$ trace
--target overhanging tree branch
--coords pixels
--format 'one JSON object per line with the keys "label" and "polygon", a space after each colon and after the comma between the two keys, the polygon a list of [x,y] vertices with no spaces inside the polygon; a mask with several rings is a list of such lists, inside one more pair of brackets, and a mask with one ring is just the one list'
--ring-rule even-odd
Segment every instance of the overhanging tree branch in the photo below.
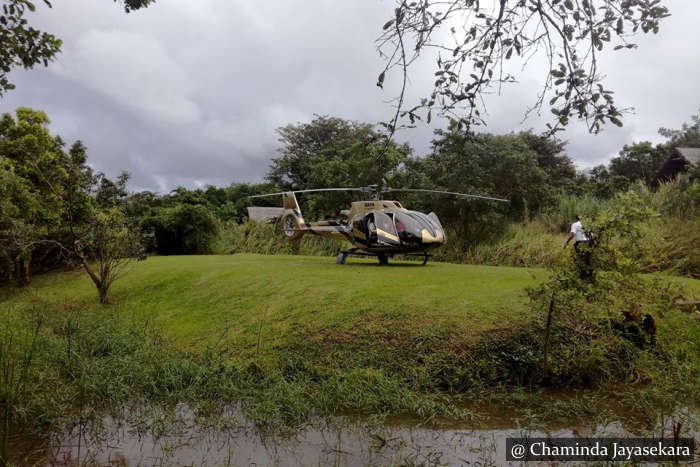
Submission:
{"label": "overhanging tree branch", "polygon": [[[485,123],[482,113],[486,110],[484,97],[495,86],[516,82],[515,67],[508,64],[519,56],[524,69],[533,57],[543,53],[548,65],[541,93],[534,105],[525,112],[525,116],[534,111],[540,112],[547,98],[554,120],[546,125],[549,134],[563,129],[572,118],[585,121],[590,132],[598,133],[607,122],[622,126],[621,116],[627,109],[618,108],[614,103],[613,92],[605,87],[599,69],[598,54],[607,47],[614,50],[629,49],[637,47],[627,39],[639,32],[657,32],[661,20],[670,15],[662,0],[426,0],[409,3],[404,0],[398,2],[392,19],[386,23],[376,45],[386,62],[379,80],[382,84],[394,70],[405,83],[413,62],[425,51],[437,52],[433,90],[416,105],[406,110],[399,109],[394,115],[408,118],[412,125],[422,114],[429,117],[434,113],[456,120],[461,129],[468,131]],[[385,126],[391,136],[402,126],[395,117]],[[403,105],[404,88],[396,101]],[[438,33],[449,31],[449,36]]]}

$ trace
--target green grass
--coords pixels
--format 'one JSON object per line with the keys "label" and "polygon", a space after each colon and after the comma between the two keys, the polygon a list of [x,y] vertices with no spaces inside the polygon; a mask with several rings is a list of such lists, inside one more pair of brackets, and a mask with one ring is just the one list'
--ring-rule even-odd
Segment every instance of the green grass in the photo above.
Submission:
{"label": "green grass", "polygon": [[[187,402],[197,407],[239,403],[254,421],[264,426],[298,426],[313,416],[353,412],[414,415],[424,419],[443,416],[464,419],[458,400],[512,395],[512,388],[535,390],[541,380],[543,317],[531,304],[524,290],[541,282],[548,273],[542,269],[403,262],[380,268],[374,261],[351,258],[348,265],[336,265],[334,257],[235,255],[219,256],[153,257],[134,265],[112,288],[110,306],[99,306],[95,287],[81,270],[37,276],[31,286],[22,289],[4,288],[1,295],[0,343],[10,350],[0,354],[0,364],[23,369],[21,379],[0,379],[0,391],[17,395],[9,413],[19,426],[41,430],[86,417],[136,401],[160,404]],[[560,380],[573,387],[595,384],[616,384],[630,391],[637,390],[618,372],[602,372],[600,364],[616,357],[622,368],[633,367],[638,381],[654,382],[644,387],[656,390],[655,400],[684,398],[700,374],[696,348],[700,343],[700,327],[691,317],[674,310],[659,322],[659,344],[653,352],[636,349],[617,337],[617,348],[600,339],[590,345],[576,340],[576,352],[568,356],[567,336],[558,336]],[[689,296],[700,297],[700,281],[675,277]]]}
{"label": "green grass", "polygon": [[[524,290],[545,276],[545,271],[538,269],[460,265],[433,263],[423,266],[410,262],[399,262],[380,268],[375,261],[351,258],[345,266],[336,265],[333,257],[267,256],[238,254],[223,256],[154,257],[132,265],[130,271],[113,286],[110,308],[118,309],[122,316],[137,322],[151,322],[176,348],[196,351],[217,343],[232,354],[257,352],[259,339],[263,350],[285,343],[288,337],[301,329],[314,333],[325,332],[340,333],[373,323],[428,330],[449,328],[461,334],[472,335],[512,325],[527,319],[527,301]],[[6,304],[16,309],[41,303],[68,310],[76,307],[91,313],[104,313],[104,309],[97,303],[95,287],[82,271],[39,276],[30,288],[16,290]]]}

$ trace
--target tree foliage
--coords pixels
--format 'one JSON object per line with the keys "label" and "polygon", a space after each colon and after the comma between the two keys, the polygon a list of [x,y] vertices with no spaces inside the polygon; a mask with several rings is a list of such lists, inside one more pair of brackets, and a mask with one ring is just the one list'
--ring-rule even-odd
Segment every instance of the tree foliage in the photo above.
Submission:
{"label": "tree foliage", "polygon": [[144,226],[152,229],[155,236],[155,248],[158,253],[167,255],[174,254],[202,254],[211,253],[211,245],[218,232],[219,226],[217,220],[209,209],[203,205],[180,204],[157,211],[157,215],[145,221]]}
{"label": "tree foliage", "polygon": [[129,222],[123,210],[116,207],[104,210],[99,210],[92,217],[86,229],[87,234],[82,243],[75,249],[76,253],[80,258],[86,271],[97,288],[100,302],[105,305],[109,302],[108,295],[111,286],[125,271],[126,266],[134,259],[145,259],[145,254],[141,241],[140,231]]}
{"label": "tree foliage", "polygon": [[609,172],[612,177],[624,177],[630,184],[640,180],[649,185],[653,183],[659,170],[668,156],[667,148],[663,145],[654,146],[651,142],[643,142],[624,146],[617,157],[612,158],[609,164]]}
{"label": "tree foliage", "polygon": [[[644,231],[648,221],[657,215],[639,195],[633,192],[619,194],[614,202],[591,219],[582,219],[588,228],[589,244],[560,257],[552,269],[551,277],[538,287],[531,290],[530,295],[544,327],[543,378],[554,383],[567,383],[559,378],[581,378],[580,382],[590,382],[590,378],[604,380],[612,376],[632,377],[637,354],[649,349],[663,353],[663,346],[656,348],[656,321],[662,319],[668,310],[678,311],[675,301],[679,293],[673,285],[642,275],[646,235]],[[588,371],[580,375],[569,375],[566,369],[587,362]],[[575,351],[585,347],[589,349],[585,352]]]}
{"label": "tree foliage", "polygon": [[423,159],[416,161],[423,176],[423,183],[430,187],[443,190],[503,197],[511,202],[506,204],[441,197],[432,198],[416,197],[410,200],[411,206],[418,206],[427,211],[435,211],[447,226],[457,229],[458,235],[466,241],[478,241],[488,238],[501,231],[510,219],[526,219],[551,203],[555,195],[563,193],[573,181],[575,172],[572,162],[563,152],[564,144],[556,139],[540,137],[529,132],[505,135],[478,134],[466,135],[454,121],[448,130],[437,130],[432,152]]}
{"label": "tree foliage", "polygon": [[[635,48],[636,44],[629,41],[637,33],[658,32],[661,20],[669,15],[668,9],[658,0],[495,0],[488,2],[478,0],[418,1],[397,0],[393,17],[386,22],[378,42],[379,52],[387,60],[376,84],[381,87],[390,72],[397,71],[403,83],[395,117],[388,125],[390,132],[394,132],[402,116],[408,118],[411,124],[422,117],[430,121],[433,111],[457,120],[459,129],[469,129],[485,123],[484,95],[517,80],[515,60],[523,68],[533,61],[542,68],[542,87],[539,97],[528,112],[549,106],[554,117],[552,122],[547,124],[549,131],[556,131],[566,126],[572,118],[585,121],[590,132],[598,132],[607,122],[622,126],[621,116],[624,110],[615,104],[613,91],[603,84],[604,71],[599,68],[599,55],[608,49],[616,50]],[[416,105],[404,107],[404,95],[411,64],[425,52],[436,52],[435,80],[432,91]]]}
{"label": "tree foliage", "polygon": [[[8,79],[7,75],[15,67],[20,66],[26,68],[32,68],[36,65],[42,63],[46,66],[61,49],[61,41],[51,34],[37,30],[28,24],[25,13],[36,11],[33,3],[27,0],[4,0],[0,17],[0,68],[0,97],[6,92],[16,87]],[[44,3],[50,7],[50,2],[44,0]]]}
{"label": "tree foliage", "polygon": [[5,113],[0,119],[0,169],[3,181],[0,221],[0,244],[6,267],[12,267],[16,278],[26,284],[30,279],[30,267],[33,254],[40,249],[43,255],[47,250],[55,251],[57,244],[48,238],[49,234],[60,228],[62,212],[60,199],[50,187],[60,186],[65,178],[65,155],[62,150],[63,142],[58,138],[52,137],[48,130],[49,119],[44,112],[19,107],[16,112],[16,119]]}
{"label": "tree foliage", "polygon": [[87,164],[87,148],[78,140],[65,152],[63,140],[51,135],[48,128],[49,120],[44,112],[20,107],[14,115],[4,114],[0,119],[0,178],[3,182],[0,193],[0,259],[4,270],[12,269],[16,279],[25,284],[29,282],[32,265],[42,267],[52,258],[60,264],[76,263],[82,266],[96,285],[101,302],[106,303],[109,289],[124,264],[133,258],[141,257],[140,230],[128,227],[123,207],[127,175],[122,175],[115,183],[101,173],[95,174]]}
{"label": "tree foliage", "polygon": [[[298,190],[325,187],[358,187],[372,185],[384,186],[390,185],[408,159],[410,148],[385,139],[371,124],[355,122],[333,117],[320,116],[308,123],[290,125],[278,129],[281,144],[279,157],[272,159],[266,179],[272,184],[286,190]],[[333,214],[339,206],[345,205],[354,199],[351,193],[329,193],[314,196],[313,200],[304,201],[304,208],[316,215]]]}

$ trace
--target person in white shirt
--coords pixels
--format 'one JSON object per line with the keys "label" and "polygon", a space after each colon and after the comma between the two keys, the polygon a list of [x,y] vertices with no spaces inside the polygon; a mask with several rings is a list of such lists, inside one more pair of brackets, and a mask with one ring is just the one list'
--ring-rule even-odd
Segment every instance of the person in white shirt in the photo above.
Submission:
{"label": "person in white shirt", "polygon": [[578,245],[582,242],[588,242],[588,239],[583,230],[582,224],[578,215],[575,215],[575,222],[571,224],[570,234],[565,243],[564,247],[565,249],[573,238],[574,240],[574,245],[577,250]]}
{"label": "person in white shirt", "polygon": [[588,280],[594,280],[594,275],[591,263],[591,251],[588,247],[578,248],[582,245],[589,245],[589,239],[585,233],[579,216],[575,215],[575,222],[572,223],[569,236],[564,246],[565,249],[573,238],[574,242],[574,247],[576,254],[579,271],[581,278]]}

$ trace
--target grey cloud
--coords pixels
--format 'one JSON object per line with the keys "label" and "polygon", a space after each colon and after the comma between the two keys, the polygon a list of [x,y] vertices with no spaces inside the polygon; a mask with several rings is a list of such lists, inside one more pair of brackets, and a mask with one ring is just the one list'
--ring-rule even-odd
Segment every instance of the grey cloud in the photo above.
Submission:
{"label": "grey cloud", "polygon": [[[0,112],[22,105],[45,109],[52,119],[52,130],[68,140],[81,139],[88,145],[90,161],[96,168],[114,176],[122,169],[133,173],[131,188],[166,191],[178,185],[192,186],[261,180],[278,146],[275,128],[326,114],[370,122],[388,119],[393,110],[387,101],[397,89],[397,81],[390,75],[385,92],[373,85],[382,66],[373,43],[383,21],[392,14],[393,2],[369,0],[342,2],[335,0],[296,1],[280,0],[267,2],[198,0],[161,0],[148,9],[126,15],[110,0],[56,2],[52,10],[40,7],[32,20],[64,39],[63,53],[49,68],[13,73],[17,89],[0,101]],[[561,136],[569,141],[568,152],[582,168],[605,161],[629,141],[658,138],[656,131],[660,125],[677,127],[699,108],[698,83],[700,64],[694,49],[700,34],[694,24],[700,10],[698,2],[667,0],[674,15],[665,22],[658,37],[641,37],[639,50],[605,56],[602,63],[619,103],[636,106],[636,113],[625,118],[625,128],[610,128],[600,135],[589,135],[582,125],[574,125]],[[520,83],[489,99],[488,131],[503,132],[543,128],[545,119],[536,115],[521,123],[525,109],[535,101],[539,87],[538,73],[531,69],[519,75]],[[427,57],[416,64],[409,87],[409,102],[430,91],[433,61]],[[420,156],[429,149],[433,129],[444,121],[400,132],[397,139],[409,141]]]}

